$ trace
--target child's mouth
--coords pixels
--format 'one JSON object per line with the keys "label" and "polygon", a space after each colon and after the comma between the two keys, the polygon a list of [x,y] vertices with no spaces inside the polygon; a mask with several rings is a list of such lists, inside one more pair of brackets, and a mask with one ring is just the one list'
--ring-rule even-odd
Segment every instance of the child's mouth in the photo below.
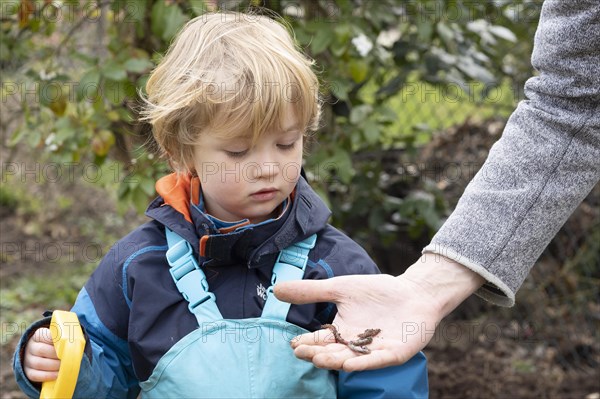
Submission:
{"label": "child's mouth", "polygon": [[251,194],[251,196],[254,200],[261,201],[268,201],[273,199],[276,197],[278,190],[274,188],[267,188],[269,189],[264,189]]}

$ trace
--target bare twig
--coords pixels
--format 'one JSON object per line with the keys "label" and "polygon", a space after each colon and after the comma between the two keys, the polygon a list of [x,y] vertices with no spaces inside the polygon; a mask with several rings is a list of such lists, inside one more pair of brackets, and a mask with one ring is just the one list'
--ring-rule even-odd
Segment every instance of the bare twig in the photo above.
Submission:
{"label": "bare twig", "polygon": [[[59,44],[55,50],[54,55],[55,58],[59,56],[63,48],[77,30],[83,25],[87,18],[84,16],[75,24],[69,30],[63,39]],[[108,0],[106,1],[98,2],[97,6],[101,9],[112,2]]]}

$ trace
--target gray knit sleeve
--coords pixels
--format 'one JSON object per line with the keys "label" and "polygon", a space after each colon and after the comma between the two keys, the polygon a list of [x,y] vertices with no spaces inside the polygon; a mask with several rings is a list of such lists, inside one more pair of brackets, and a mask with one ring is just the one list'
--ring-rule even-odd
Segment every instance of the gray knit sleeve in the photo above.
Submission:
{"label": "gray knit sleeve", "polygon": [[484,277],[488,281],[476,294],[502,306],[513,306],[516,292],[539,256],[569,216],[600,179],[600,3],[596,0],[546,0],[542,8],[540,23],[535,38],[532,63],[540,74],[526,82],[525,91],[528,100],[521,102],[508,121],[501,139],[493,146],[485,163],[466,189],[455,210],[423,252],[440,254],[459,262]]}

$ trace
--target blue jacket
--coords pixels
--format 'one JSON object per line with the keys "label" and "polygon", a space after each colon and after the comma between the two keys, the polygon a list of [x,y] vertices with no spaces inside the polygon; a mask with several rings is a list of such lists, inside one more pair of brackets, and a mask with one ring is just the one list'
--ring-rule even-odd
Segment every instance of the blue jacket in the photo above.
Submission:
{"label": "blue jacket", "polygon": [[[166,248],[165,225],[190,242],[207,277],[210,290],[216,295],[217,305],[224,318],[232,319],[259,317],[265,302],[265,289],[270,286],[272,268],[280,250],[315,233],[319,236],[315,248],[310,252],[305,279],[325,279],[335,276],[353,274],[374,274],[380,271],[362,248],[345,235],[327,223],[331,213],[304,179],[300,179],[290,201],[278,218],[261,224],[218,227],[201,209],[199,202],[199,183],[197,179],[177,177],[173,174],[157,181],[158,197],[151,203],[145,214],[152,219],[117,242],[105,256],[80,293],[72,310],[77,313],[88,340],[74,397],[136,398],[139,391],[138,382],[148,379],[159,359],[177,342],[198,327],[197,320],[188,309],[188,304],[174,285],[165,256]],[[291,305],[287,321],[311,331],[319,329],[322,324],[332,322],[336,312],[335,304],[327,303]],[[45,319],[34,324],[23,336],[15,355],[15,373],[20,386],[29,397],[39,397],[39,390],[25,376],[21,365],[24,346],[32,332],[49,321]],[[401,382],[392,377],[387,383],[396,385]],[[377,390],[382,391],[379,381]]]}

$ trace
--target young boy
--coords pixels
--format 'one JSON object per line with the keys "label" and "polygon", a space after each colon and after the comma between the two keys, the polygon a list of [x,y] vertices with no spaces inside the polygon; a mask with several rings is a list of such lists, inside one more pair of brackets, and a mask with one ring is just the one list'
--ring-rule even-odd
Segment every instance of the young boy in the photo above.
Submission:
{"label": "young boy", "polygon": [[[411,397],[427,394],[424,362],[388,370],[338,375],[294,358],[288,340],[305,330],[314,331],[333,320],[336,310],[332,304],[288,305],[276,300],[269,288],[279,278],[325,279],[337,275],[378,273],[378,269],[363,249],[327,223],[330,212],[300,174],[305,135],[318,127],[320,108],[317,79],[312,69],[312,61],[302,55],[283,26],[267,17],[233,13],[217,13],[200,16],[185,26],[147,83],[148,96],[144,116],[153,126],[153,135],[175,172],[155,183],[159,195],[145,212],[151,219],[115,244],[81,291],[73,308],[88,338],[74,397],[136,398],[141,388],[143,397],[335,397],[338,390],[341,396]],[[15,354],[15,372],[21,388],[31,397],[39,397],[39,383],[55,379],[60,362],[49,339],[48,318],[33,324],[24,335]],[[420,383],[420,394],[410,390]]]}

